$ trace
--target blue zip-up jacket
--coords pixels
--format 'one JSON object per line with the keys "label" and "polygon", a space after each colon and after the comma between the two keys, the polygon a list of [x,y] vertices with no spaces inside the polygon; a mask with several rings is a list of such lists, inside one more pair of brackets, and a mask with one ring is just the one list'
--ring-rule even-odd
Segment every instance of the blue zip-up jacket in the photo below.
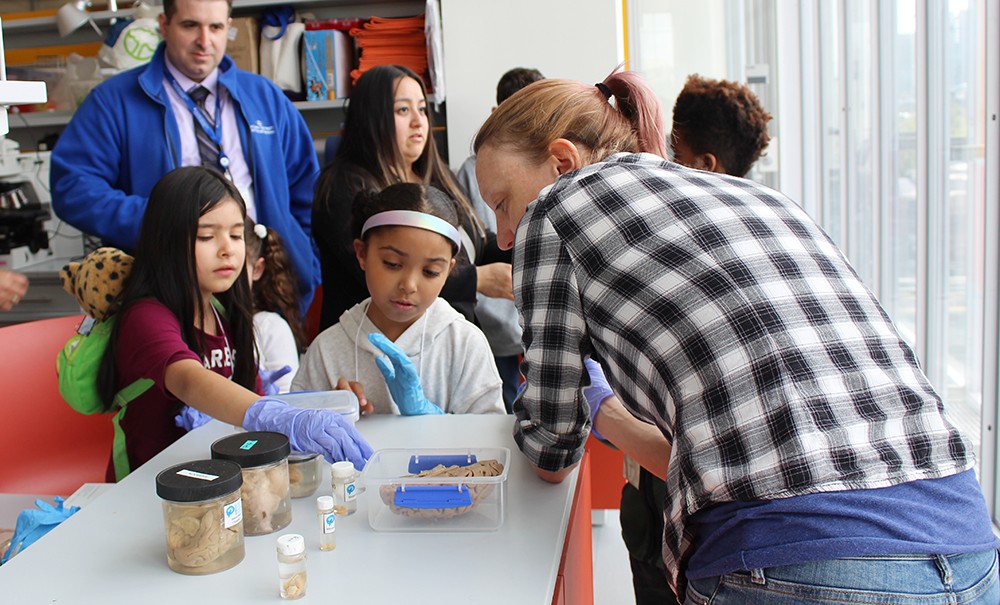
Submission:
{"label": "blue zip-up jacket", "polygon": [[[181,138],[164,85],[165,58],[162,43],[149,63],[114,77],[91,90],[60,137],[52,153],[51,186],[53,208],[60,219],[119,248],[134,252],[149,193],[162,175],[180,166]],[[313,140],[301,114],[275,85],[263,77],[238,69],[227,55],[219,65],[219,81],[234,102],[242,148],[252,175],[258,222],[280,232],[298,277],[303,313],[308,307],[321,275],[318,257],[311,236],[311,206],[319,167]]]}

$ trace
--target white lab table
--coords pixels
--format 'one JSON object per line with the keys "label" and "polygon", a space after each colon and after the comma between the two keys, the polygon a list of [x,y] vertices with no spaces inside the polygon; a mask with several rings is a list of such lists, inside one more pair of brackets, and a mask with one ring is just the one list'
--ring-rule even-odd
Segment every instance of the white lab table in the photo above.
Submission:
{"label": "white lab table", "polygon": [[307,540],[308,590],[303,602],[374,604],[419,603],[450,604],[548,604],[552,603],[579,471],[574,471],[562,484],[549,484],[537,478],[512,441],[512,416],[445,415],[413,417],[377,416],[363,418],[357,426],[375,448],[500,446],[512,449],[507,482],[506,518],[498,531],[458,533],[434,532],[408,533],[376,532],[368,525],[368,497],[377,497],[377,489],[361,495],[357,514],[337,519],[337,550],[326,552],[319,551],[315,496],[330,492],[328,464],[320,488],[312,497],[293,499],[293,520],[289,526],[273,534],[245,538],[246,558],[231,570],[205,576],[184,576],[167,568],[160,498],[155,495],[155,476],[161,469],[190,460],[208,458],[212,441],[235,432],[233,427],[216,421],[193,431],[93,501],[0,569],[0,600],[4,603],[140,603],[146,604],[279,602],[275,545],[277,535],[300,532]]}

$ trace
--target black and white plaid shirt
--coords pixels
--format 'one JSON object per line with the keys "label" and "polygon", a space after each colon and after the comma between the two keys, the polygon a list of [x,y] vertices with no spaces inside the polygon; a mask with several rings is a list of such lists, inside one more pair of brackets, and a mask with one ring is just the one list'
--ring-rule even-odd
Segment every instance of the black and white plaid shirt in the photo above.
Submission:
{"label": "black and white plaid shirt", "polygon": [[515,294],[524,325],[526,389],[515,405],[515,440],[530,461],[545,470],[556,471],[580,460],[589,430],[588,407],[580,392],[588,382],[581,359],[591,354],[602,362],[612,388],[632,413],[658,426],[672,443],[665,507],[664,559],[676,582],[692,543],[685,524],[693,513],[717,502],[783,498],[817,492],[884,487],[918,479],[947,476],[973,467],[973,454],[956,428],[942,416],[942,403],[880,305],[862,283],[839,250],[802,209],[783,196],[750,181],[685,169],[655,156],[619,154],[558,179],[529,206],[517,230],[514,263]]}

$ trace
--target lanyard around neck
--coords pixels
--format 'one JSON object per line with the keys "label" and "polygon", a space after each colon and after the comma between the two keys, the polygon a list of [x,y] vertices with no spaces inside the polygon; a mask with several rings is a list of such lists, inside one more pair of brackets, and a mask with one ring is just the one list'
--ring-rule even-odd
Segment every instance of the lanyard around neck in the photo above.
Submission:
{"label": "lanyard around neck", "polygon": [[210,124],[208,120],[187,92],[179,84],[168,68],[164,72],[166,78],[174,90],[191,112],[193,118],[205,134],[219,148],[219,165],[228,173],[229,160],[223,150],[222,137],[221,94],[215,94],[216,106],[214,124]]}

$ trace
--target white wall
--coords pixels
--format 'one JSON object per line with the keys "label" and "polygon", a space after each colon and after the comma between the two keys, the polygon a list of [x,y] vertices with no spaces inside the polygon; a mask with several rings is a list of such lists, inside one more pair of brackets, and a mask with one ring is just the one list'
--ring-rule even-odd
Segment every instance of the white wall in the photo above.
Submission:
{"label": "white wall", "polygon": [[623,60],[624,52],[621,37],[621,0],[441,0],[441,10],[447,95],[447,128],[450,164],[456,170],[470,153],[472,139],[495,104],[496,84],[503,73],[514,67],[535,67],[548,77],[568,78],[588,82],[599,82]]}

